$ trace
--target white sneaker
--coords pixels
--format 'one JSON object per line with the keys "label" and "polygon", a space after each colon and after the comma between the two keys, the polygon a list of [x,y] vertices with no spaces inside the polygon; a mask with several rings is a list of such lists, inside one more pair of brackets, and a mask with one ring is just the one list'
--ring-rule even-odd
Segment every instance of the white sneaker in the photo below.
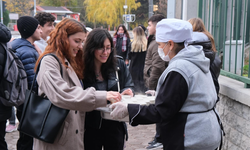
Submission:
{"label": "white sneaker", "polygon": [[154,150],[158,149],[162,149],[163,148],[163,144],[161,143],[155,142],[157,143],[153,143],[147,147],[145,148],[147,149]]}

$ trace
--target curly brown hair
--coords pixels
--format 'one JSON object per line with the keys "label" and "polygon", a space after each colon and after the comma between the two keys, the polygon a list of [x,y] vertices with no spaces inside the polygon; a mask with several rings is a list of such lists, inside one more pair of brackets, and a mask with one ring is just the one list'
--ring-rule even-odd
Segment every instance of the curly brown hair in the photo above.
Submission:
{"label": "curly brown hair", "polygon": [[37,13],[34,18],[36,18],[39,22],[39,23],[42,27],[48,22],[54,22],[56,18],[55,18],[52,14],[44,12],[39,12],[41,13]]}
{"label": "curly brown hair", "polygon": [[69,47],[70,47],[68,37],[79,32],[82,32],[87,33],[87,32],[84,26],[79,22],[73,19],[65,18],[59,23],[57,25],[54,30],[50,33],[50,39],[48,40],[48,44],[43,54],[38,58],[35,69],[35,71],[37,67],[39,62],[43,56],[49,53],[55,53],[56,55],[60,60],[63,66],[64,65],[66,68],[70,68],[67,64],[63,63],[65,61],[65,57],[69,62],[73,69],[76,73],[79,79],[83,79],[83,71],[84,69],[82,56],[83,52],[82,50],[79,50],[75,58],[70,54]]}

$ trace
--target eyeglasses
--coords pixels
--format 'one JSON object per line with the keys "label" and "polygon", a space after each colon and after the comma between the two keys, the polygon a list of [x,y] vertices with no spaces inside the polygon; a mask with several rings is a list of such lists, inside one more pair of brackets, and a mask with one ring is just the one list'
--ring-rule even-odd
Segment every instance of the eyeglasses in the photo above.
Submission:
{"label": "eyeglasses", "polygon": [[107,53],[111,53],[113,50],[113,48],[98,48],[97,50],[103,53],[104,53],[106,49]]}

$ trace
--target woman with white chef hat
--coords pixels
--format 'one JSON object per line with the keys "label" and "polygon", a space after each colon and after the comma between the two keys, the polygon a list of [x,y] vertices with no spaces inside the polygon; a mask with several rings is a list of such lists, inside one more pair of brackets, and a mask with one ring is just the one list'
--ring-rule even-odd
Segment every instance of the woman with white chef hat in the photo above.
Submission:
{"label": "woman with white chef hat", "polygon": [[128,115],[129,115],[129,119],[130,125],[135,126],[142,124],[146,124],[161,123],[161,133],[163,142],[164,150],[214,150],[218,148],[221,143],[222,133],[222,126],[218,115],[215,109],[215,106],[217,98],[215,89],[209,68],[210,63],[209,59],[205,57],[202,46],[188,46],[187,44],[192,38],[192,25],[187,21],[176,19],[164,19],[156,24],[156,41],[158,44],[158,52],[161,58],[165,61],[169,61],[169,65],[159,79],[156,91],[156,95],[155,104],[144,106],[137,104],[127,104],[123,102],[119,102],[111,105],[112,110],[111,115],[114,119],[121,119]]}

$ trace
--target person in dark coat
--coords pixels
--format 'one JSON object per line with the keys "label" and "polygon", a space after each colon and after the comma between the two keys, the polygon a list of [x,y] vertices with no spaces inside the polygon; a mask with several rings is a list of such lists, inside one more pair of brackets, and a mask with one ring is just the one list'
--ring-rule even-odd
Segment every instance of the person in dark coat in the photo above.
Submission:
{"label": "person in dark coat", "polygon": [[[145,58],[144,73],[144,82],[147,89],[146,94],[153,95],[151,92],[153,90],[155,92],[159,77],[168,65],[168,62],[164,62],[160,57],[157,50],[158,50],[158,45],[155,39],[156,30],[156,26],[158,22],[165,18],[162,14],[157,14],[152,16],[148,19],[148,25],[147,29],[149,34],[147,48],[148,46],[147,53]],[[153,140],[148,143],[147,149],[163,148],[162,141],[162,137],[160,134],[160,128],[158,123],[156,123],[156,132],[154,137]]]}
{"label": "person in dark coat", "polygon": [[145,124],[160,123],[163,146],[163,150],[214,150],[218,148],[221,143],[223,130],[218,113],[215,108],[217,96],[212,77],[209,68],[210,64],[210,60],[205,57],[202,46],[196,46],[188,45],[188,43],[192,38],[192,25],[187,21],[176,19],[164,19],[157,23],[156,30],[156,40],[158,44],[158,52],[162,60],[169,61],[169,64],[159,79],[157,86],[155,104],[146,105],[132,104],[127,104],[123,102],[118,102],[111,105],[110,108],[112,109],[111,116],[114,119],[121,119],[128,115],[129,115],[129,119],[130,125],[135,126]]}
{"label": "person in dark coat", "polygon": [[[34,70],[36,61],[38,59],[39,55],[33,44],[34,44],[35,41],[40,40],[41,36],[41,32],[42,32],[40,28],[39,21],[36,19],[32,17],[28,16],[21,16],[17,21],[17,26],[19,31],[21,35],[21,38],[13,40],[11,43],[12,49],[16,51],[16,53],[15,53],[19,59],[20,59],[24,66],[25,71],[27,75],[28,85],[29,90],[30,88],[35,74]],[[20,132],[19,133],[19,138],[17,144],[17,150],[32,150],[33,148],[33,137],[31,137],[27,135]],[[20,121],[22,114],[23,104],[17,107],[17,117],[19,121]],[[35,91],[37,86],[33,86],[33,90]]]}
{"label": "person in dark coat", "polygon": [[[218,96],[219,93],[219,88],[220,90],[218,79],[220,72],[221,66],[222,68],[222,63],[218,55],[217,56],[217,51],[215,45],[214,39],[212,35],[207,31],[203,22],[200,18],[192,18],[188,20],[191,24],[192,24],[194,33],[193,34],[193,40],[188,44],[191,45],[199,45],[203,46],[203,50],[205,54],[206,57],[210,59],[210,71],[213,78],[213,80],[216,90]],[[219,101],[219,96],[218,99],[217,101]]]}
{"label": "person in dark coat", "polygon": [[129,70],[133,80],[135,93],[138,94],[136,93],[144,94],[146,90],[145,83],[144,85],[143,73],[145,61],[147,46],[147,40],[144,34],[144,30],[139,27],[137,27],[133,29],[133,42],[131,42],[131,50],[129,53],[129,58],[131,61],[130,60]]}
{"label": "person in dark coat", "polygon": [[[1,103],[1,100],[0,103],[0,149],[3,150],[8,150],[7,144],[5,140],[5,136],[6,132],[5,133],[7,119],[11,118],[12,108],[11,106],[6,106]],[[11,38],[11,33],[10,31],[4,24],[0,23],[0,43],[4,44],[7,48],[7,42],[9,42]],[[1,81],[5,65],[6,59],[6,51],[4,47],[0,44],[0,79]]]}
{"label": "person in dark coat", "polygon": [[[99,29],[93,29],[89,34],[83,48],[84,66],[85,64],[84,73],[84,81],[83,79],[84,88],[94,87],[96,90],[109,91],[117,91],[121,93],[121,95],[128,95],[133,96],[133,84],[131,76],[123,60],[120,56],[115,57],[115,51],[113,51],[113,45],[111,36],[107,30]],[[124,150],[124,145],[125,135],[127,135],[126,125],[124,122],[102,119],[99,111],[92,111],[87,113],[86,112],[84,142],[85,150],[102,150],[102,148],[105,150]],[[116,79],[118,74],[118,80]]]}
{"label": "person in dark coat", "polygon": [[130,37],[128,32],[126,28],[123,24],[122,24],[118,26],[117,30],[113,36],[113,41],[116,53],[118,55],[122,57],[123,57],[124,60],[125,62],[127,66],[129,62],[128,59],[128,54],[130,50]]}

